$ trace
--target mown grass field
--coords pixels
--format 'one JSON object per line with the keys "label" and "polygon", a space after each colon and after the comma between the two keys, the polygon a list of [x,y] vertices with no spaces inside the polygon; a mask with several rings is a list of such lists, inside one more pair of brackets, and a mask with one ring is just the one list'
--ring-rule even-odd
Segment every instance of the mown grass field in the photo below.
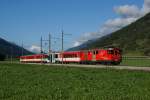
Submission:
{"label": "mown grass field", "polygon": [[119,70],[108,69],[84,68],[76,68],[51,66],[37,65],[28,65],[16,64],[0,63],[0,100],[150,100],[150,73],[148,72],[137,71]]}
{"label": "mown grass field", "polygon": [[121,64],[120,65],[132,66],[141,67],[150,67],[150,58],[148,59],[139,59],[141,58],[135,59],[128,58],[124,59],[123,57]]}

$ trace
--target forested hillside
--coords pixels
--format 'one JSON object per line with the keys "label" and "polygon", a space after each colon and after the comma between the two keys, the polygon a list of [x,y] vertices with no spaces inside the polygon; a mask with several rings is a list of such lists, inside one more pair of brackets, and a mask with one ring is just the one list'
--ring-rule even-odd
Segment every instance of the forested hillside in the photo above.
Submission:
{"label": "forested hillside", "polygon": [[0,39],[0,59],[2,59],[7,56],[7,57],[11,56],[16,57],[22,55],[22,50],[23,52],[24,55],[31,54],[33,53],[25,49],[23,49],[17,45],[9,42],[1,38]]}
{"label": "forested hillside", "polygon": [[[109,35],[102,37],[98,39],[94,42],[88,44],[84,47],[79,49],[87,49],[96,48],[100,48],[108,46],[113,46],[118,47],[122,49],[124,54],[129,55],[149,55],[150,57],[150,13],[135,22],[115,32]],[[73,48],[72,49],[73,51]]]}

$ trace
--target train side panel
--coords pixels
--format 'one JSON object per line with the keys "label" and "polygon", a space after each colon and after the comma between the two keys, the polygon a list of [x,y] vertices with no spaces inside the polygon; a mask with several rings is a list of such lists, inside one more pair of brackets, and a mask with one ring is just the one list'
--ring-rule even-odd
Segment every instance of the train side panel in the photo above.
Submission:
{"label": "train side panel", "polygon": [[33,55],[21,56],[20,58],[20,62],[25,63],[38,63],[43,62],[44,63],[49,62],[48,57],[48,55],[40,54],[36,54],[38,55]]}

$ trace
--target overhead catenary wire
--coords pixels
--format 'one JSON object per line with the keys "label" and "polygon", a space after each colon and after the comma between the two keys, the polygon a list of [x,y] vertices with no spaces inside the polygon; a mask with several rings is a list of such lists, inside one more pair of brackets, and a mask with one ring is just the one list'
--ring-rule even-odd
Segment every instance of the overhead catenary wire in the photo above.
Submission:
{"label": "overhead catenary wire", "polygon": [[63,28],[61,33],[62,35],[62,56],[61,54],[62,58],[62,65],[63,63],[63,58],[64,46],[64,35],[72,35],[70,34],[64,34]]}
{"label": "overhead catenary wire", "polygon": [[[48,50],[49,55],[52,50],[52,46],[54,45],[55,46],[52,41],[53,40],[60,40],[61,39],[61,46],[62,60],[62,65],[63,63],[63,58],[64,46],[64,42],[67,42],[66,40],[64,41],[64,35],[72,35],[70,34],[64,34],[64,32],[62,29],[61,34],[61,38],[58,37],[52,37],[50,33],[49,34],[49,39],[43,39],[42,35],[41,37],[40,44],[40,48],[41,54],[45,53],[43,51],[43,42],[48,42],[49,45]],[[58,45],[58,42],[55,41],[55,45],[57,43]],[[58,47],[60,47],[59,45]]]}

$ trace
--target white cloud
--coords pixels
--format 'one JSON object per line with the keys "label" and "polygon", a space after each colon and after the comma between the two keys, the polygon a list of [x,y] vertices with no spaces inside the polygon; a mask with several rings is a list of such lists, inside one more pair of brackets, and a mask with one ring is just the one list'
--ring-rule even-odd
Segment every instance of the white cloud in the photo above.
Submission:
{"label": "white cloud", "polygon": [[124,27],[130,24],[138,19],[139,18],[118,18],[114,19],[111,19],[105,22],[105,23],[101,28],[99,32],[100,34],[104,34],[100,36],[103,36],[109,34],[122,28],[123,27]]}
{"label": "white cloud", "polygon": [[41,50],[39,46],[35,45],[30,46],[28,49],[28,50],[32,51],[30,52],[40,53],[40,49]]}
{"label": "white cloud", "polygon": [[79,46],[80,45],[85,42],[89,40],[94,39],[98,37],[100,36],[98,35],[101,35],[96,32],[93,32],[89,33],[85,33],[80,37],[82,38],[80,38],[76,41],[74,43],[73,47]]}
{"label": "white cloud", "polygon": [[75,40],[74,47],[81,45],[81,42],[80,41],[76,41]]}
{"label": "white cloud", "polygon": [[124,5],[122,6],[114,7],[114,11],[118,14],[123,17],[127,17],[131,18],[132,17],[136,18],[140,16],[141,16],[140,8],[139,8],[135,5]]}
{"label": "white cloud", "polygon": [[145,14],[149,12],[150,12],[150,0],[144,0],[143,9],[142,7],[142,12]]}
{"label": "white cloud", "polygon": [[124,27],[130,24],[135,21],[149,12],[150,12],[150,0],[144,0],[144,3],[142,8],[137,7],[139,6],[133,5],[123,5],[115,7],[114,8],[115,13],[119,15],[119,17],[117,18],[112,19],[108,19],[103,25],[98,32],[86,33],[84,33],[81,37],[81,38],[76,41],[75,40],[74,46],[78,46],[86,41],[91,40],[89,39],[94,39],[99,38],[103,36],[107,35],[120,29],[123,27]]}

